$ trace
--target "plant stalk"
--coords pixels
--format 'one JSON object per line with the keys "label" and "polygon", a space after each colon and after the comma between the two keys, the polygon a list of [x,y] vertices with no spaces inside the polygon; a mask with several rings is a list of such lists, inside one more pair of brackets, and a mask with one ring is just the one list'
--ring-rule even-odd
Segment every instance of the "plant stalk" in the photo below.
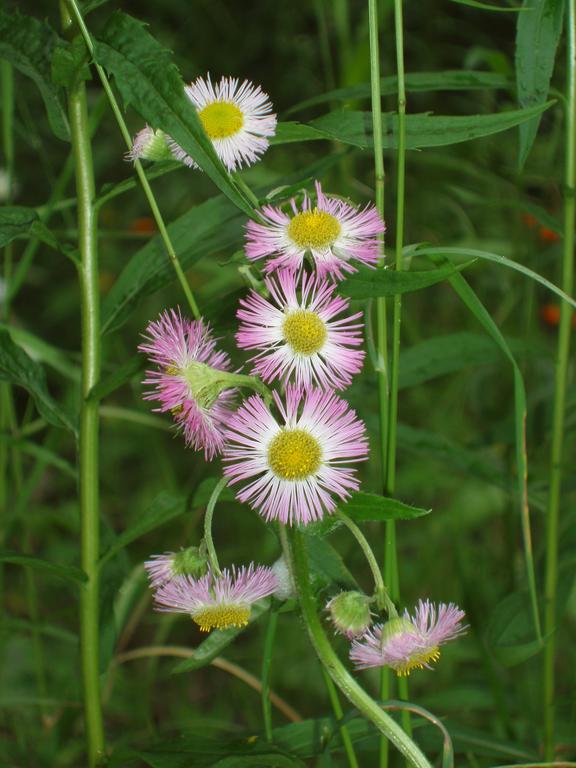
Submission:
{"label": "plant stalk", "polygon": [[[557,624],[558,547],[559,525],[564,447],[564,429],[570,346],[572,307],[564,301],[561,306],[561,311],[557,349],[548,506],[546,521],[546,560],[545,583],[544,635],[547,639],[544,652],[544,752],[546,761],[554,760],[555,744],[555,678],[554,674]],[[576,214],[576,0],[567,0],[567,74],[564,233],[562,264],[562,290],[571,296],[574,286],[574,255]]]}
{"label": "plant stalk", "polygon": [[[80,645],[88,760],[89,768],[95,768],[104,756],[104,734],[101,701],[99,659],[99,466],[99,402],[88,396],[100,377],[100,338],[97,242],[97,224],[94,210],[95,186],[89,129],[85,85],[79,81],[69,92],[69,115],[72,147],[75,165],[80,263],[79,271],[81,303],[82,370],[79,447],[79,469],[81,536],[81,565],[88,579],[80,588]],[[62,25],[65,33],[71,34],[74,28],[73,19],[62,4]]]}
{"label": "plant stalk", "polygon": [[265,637],[263,653],[261,677],[261,696],[264,725],[266,739],[270,744],[273,740],[273,733],[272,716],[270,696],[270,676],[274,646],[278,620],[278,613],[272,605],[269,613]]}
{"label": "plant stalk", "polygon": [[291,533],[291,568],[298,594],[302,614],[312,643],[321,662],[332,679],[343,694],[360,713],[374,724],[380,731],[406,758],[416,768],[431,768],[431,764],[411,738],[406,735],[402,729],[358,684],[343,665],[329,642],[318,615],[314,596],[311,590],[308,563],[301,532],[292,529]]}
{"label": "plant stalk", "polygon": [[321,668],[325,683],[339,730],[341,738],[347,757],[350,768],[359,768],[359,764],[355,752],[352,740],[348,728],[342,722],[344,715],[336,687],[330,676],[323,665]]}
{"label": "plant stalk", "polygon": [[221,572],[216,551],[214,546],[212,532],[212,524],[215,507],[219,497],[227,482],[226,478],[222,477],[216,485],[209,500],[206,510],[204,521],[204,540],[207,550],[208,558],[211,569],[216,576],[220,576]]}

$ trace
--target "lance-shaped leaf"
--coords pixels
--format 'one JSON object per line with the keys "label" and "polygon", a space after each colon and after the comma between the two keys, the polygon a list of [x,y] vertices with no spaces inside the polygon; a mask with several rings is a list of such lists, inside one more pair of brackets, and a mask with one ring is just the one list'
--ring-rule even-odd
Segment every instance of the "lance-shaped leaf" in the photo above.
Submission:
{"label": "lance-shaped leaf", "polygon": [[[557,48],[561,33],[564,11],[564,0],[524,0],[523,12],[519,14],[517,22],[515,60],[518,100],[521,106],[530,107],[543,104],[548,97],[551,77],[553,72]],[[540,114],[520,125],[519,164],[521,168],[527,158],[537,133],[540,122]]]}
{"label": "lance-shaped leaf", "polygon": [[217,156],[212,144],[205,132],[195,109],[185,92],[183,81],[169,51],[161,46],[146,30],[144,24],[118,10],[110,18],[95,44],[95,59],[115,78],[117,86],[126,104],[131,104],[148,124],[167,133],[190,155],[229,199],[248,216],[252,216],[252,208],[234,185],[229,175]]}
{"label": "lance-shaped leaf", "polygon": [[52,82],[50,78],[52,52],[60,39],[47,23],[18,13],[10,14],[0,10],[0,58],[6,59],[21,73],[31,78],[39,90],[44,102],[50,126],[54,134],[60,139],[69,140],[69,127],[61,91]]}

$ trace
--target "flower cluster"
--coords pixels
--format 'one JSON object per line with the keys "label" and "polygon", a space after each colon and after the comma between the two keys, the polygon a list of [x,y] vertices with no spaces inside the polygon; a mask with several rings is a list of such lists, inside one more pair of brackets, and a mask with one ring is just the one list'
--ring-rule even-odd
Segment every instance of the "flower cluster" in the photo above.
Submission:
{"label": "flower cluster", "polygon": [[[166,311],[148,325],[141,348],[154,367],[145,374],[146,399],[158,402],[158,411],[171,413],[188,446],[203,450],[207,461],[222,455],[224,476],[240,502],[248,504],[266,520],[288,525],[305,525],[320,520],[360,486],[355,465],[369,457],[365,426],[341,395],[363,367],[363,312],[351,313],[349,300],[337,294],[338,282],[361,266],[374,267],[380,258],[384,223],[373,204],[360,209],[347,201],[327,195],[316,180],[313,194],[305,193],[284,206],[264,205],[246,226],[245,257],[261,273],[237,310],[239,325],[235,338],[239,350],[250,353],[248,375],[233,371],[229,355],[218,347],[210,326],[203,319],[187,320],[176,310]],[[189,614],[202,631],[247,625],[253,603],[273,594],[283,600],[294,593],[291,577],[282,560],[272,568],[252,565],[220,571],[211,545],[152,557],[146,565],[158,609]],[[463,633],[463,613],[455,606],[419,601],[413,615],[398,616],[391,601],[385,606],[390,620],[371,629],[374,598],[355,591],[334,596],[326,605],[335,629],[352,642],[350,657],[358,669],[388,665],[401,676],[438,660],[441,645]],[[215,87],[209,79],[199,78],[185,90],[217,155],[230,172],[255,162],[267,148],[277,122],[268,98],[258,86],[224,78]],[[136,138],[131,157],[155,160],[170,154],[193,169],[198,164],[170,137],[146,127]],[[241,400],[240,390],[246,386],[257,391]]]}

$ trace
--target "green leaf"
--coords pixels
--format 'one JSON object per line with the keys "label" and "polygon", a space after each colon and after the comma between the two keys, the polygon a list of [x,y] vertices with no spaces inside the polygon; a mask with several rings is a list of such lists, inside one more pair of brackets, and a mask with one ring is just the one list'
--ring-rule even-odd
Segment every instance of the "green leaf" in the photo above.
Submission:
{"label": "green leaf", "polygon": [[18,206],[0,208],[0,247],[3,247],[18,237],[25,237],[32,234],[33,225],[39,221],[39,217],[35,209]]}
{"label": "green leaf", "polygon": [[451,2],[482,10],[501,12],[521,12],[526,9],[521,7],[499,6],[494,5],[482,2],[478,0],[451,0]]}
{"label": "green leaf", "polygon": [[101,566],[129,544],[138,538],[152,531],[173,519],[185,513],[188,507],[186,497],[165,492],[161,492],[135,523],[116,538],[108,550],[102,556],[99,562]]}
{"label": "green leaf", "polygon": [[78,83],[90,79],[90,72],[88,64],[88,54],[86,46],[82,37],[78,35],[71,42],[60,40],[55,48],[52,57],[52,80],[55,85],[64,87],[70,89],[75,88]]}
{"label": "green leaf", "polygon": [[17,13],[12,15],[2,10],[0,14],[0,58],[6,59],[19,71],[33,80],[40,92],[45,105],[51,129],[58,138],[68,141],[70,137],[68,122],[61,92],[50,80],[51,60],[53,50],[60,40],[57,34],[43,21]]}
{"label": "green leaf", "polygon": [[71,566],[60,565],[41,559],[27,555],[5,550],[0,550],[0,562],[9,563],[29,567],[49,573],[65,580],[77,583],[82,583],[87,581],[87,576],[81,569]]}
{"label": "green leaf", "polygon": [[81,375],[80,368],[71,362],[69,354],[58,348],[53,346],[25,329],[0,322],[0,330],[4,330],[8,332],[16,345],[22,348],[36,360],[49,366],[67,378],[79,383]]}
{"label": "green leaf", "polygon": [[110,18],[95,44],[95,60],[114,76],[125,104],[131,104],[148,124],[167,133],[189,154],[228,198],[248,216],[252,216],[252,208],[233,184],[229,175],[219,159],[210,140],[205,133],[196,111],[184,90],[184,84],[173,60],[171,52],[164,48],[147,32],[143,23],[117,10]]}
{"label": "green leaf", "polygon": [[[208,503],[216,486],[220,481],[221,477],[205,477],[199,484],[196,489],[192,498],[191,508],[196,508],[205,507]],[[221,492],[219,496],[219,501],[234,501],[236,497],[234,492],[230,487],[226,486]]]}
{"label": "green leaf", "polygon": [[101,379],[90,391],[88,399],[100,401],[132,379],[138,373],[142,371],[146,363],[146,358],[142,355],[138,354],[130,358],[109,375]]}
{"label": "green leaf", "polygon": [[[190,210],[168,226],[168,232],[183,269],[187,269],[201,258],[233,248],[242,238],[241,222],[243,218],[229,201],[221,196],[217,196]],[[174,279],[174,270],[166,254],[162,239],[157,235],[131,257],[104,301],[102,316],[102,330],[108,332],[122,326],[135,306],[145,297],[152,294]]]}
{"label": "green leaf", "polygon": [[361,267],[354,273],[338,284],[338,291],[341,295],[356,299],[362,299],[389,296],[423,289],[448,279],[454,274],[470,265],[473,261],[458,266],[448,265],[424,271],[411,271],[379,270]]}
{"label": "green leaf", "polygon": [[489,261],[505,266],[518,272],[541,284],[564,301],[576,308],[576,300],[568,295],[563,291],[545,278],[522,264],[510,260],[503,256],[489,252],[480,250],[461,247],[436,247],[432,248],[418,248],[417,255],[426,255],[432,257],[468,257],[474,259],[481,259]]}
{"label": "green leaf", "polygon": [[[505,131],[517,126],[540,114],[551,106],[554,102],[550,101],[545,104],[518,110],[511,110],[494,114],[465,116],[439,116],[427,114],[414,114],[406,116],[406,149],[417,149],[451,145],[484,137]],[[359,147],[368,148],[373,147],[372,126],[372,116],[370,112],[347,111],[336,111],[312,121],[309,125],[317,131],[321,131],[327,139],[336,140]],[[383,148],[397,148],[398,119],[395,114],[387,113],[383,115]],[[314,140],[317,136],[310,135],[307,140]]]}
{"label": "green leaf", "polygon": [[530,596],[527,591],[510,594],[497,605],[490,618],[486,632],[486,640],[493,655],[505,666],[512,666],[522,663],[542,650],[544,646],[544,640],[535,639]]}
{"label": "green leaf", "polygon": [[8,332],[0,329],[0,379],[7,380],[18,386],[25,388],[33,398],[40,414],[51,424],[60,427],[66,427],[75,433],[76,429],[68,416],[52,398],[49,394],[46,386],[45,375],[42,367],[28,356],[25,351],[13,342]]}
{"label": "green leaf", "polygon": [[[504,75],[498,73],[473,70],[446,70],[448,71],[408,73],[404,76],[407,93],[442,91],[476,90],[481,89],[502,89],[510,87],[510,80]],[[371,84],[367,82],[352,86],[332,90],[298,103],[289,109],[285,114],[290,114],[320,104],[361,99],[371,99]],[[395,95],[398,89],[396,76],[381,77],[380,87],[382,96]]]}
{"label": "green leaf", "polygon": [[301,529],[305,535],[305,542],[309,560],[311,573],[315,576],[322,582],[327,585],[335,583],[342,586],[356,586],[356,581],[346,566],[341,556],[328,541],[321,537],[313,534],[307,534],[307,528]]}
{"label": "green leaf", "polygon": [[413,507],[398,500],[371,493],[361,492],[354,492],[348,502],[342,506],[342,511],[356,522],[375,521],[404,520],[414,519],[429,514],[432,510]]}
{"label": "green leaf", "polygon": [[[518,100],[521,107],[530,107],[544,104],[548,97],[551,77],[553,72],[557,48],[562,29],[564,10],[564,0],[524,0],[523,7],[526,12],[520,14],[517,20],[515,61]],[[537,134],[541,117],[538,115],[520,126],[519,161],[520,168],[524,165]]]}
{"label": "green leaf", "polygon": [[[194,655],[190,658],[179,662],[172,670],[173,675],[201,668],[210,664],[241,632],[246,631],[242,628],[231,628],[224,630],[218,630],[211,632],[209,636],[194,649]],[[259,601],[252,606],[249,622],[251,624],[258,620],[270,608],[270,599],[266,598]]]}
{"label": "green leaf", "polygon": [[77,480],[77,472],[76,467],[51,450],[43,446],[33,442],[11,437],[7,435],[0,435],[0,441],[16,447],[21,451],[37,458],[61,471],[61,472],[74,480]]}

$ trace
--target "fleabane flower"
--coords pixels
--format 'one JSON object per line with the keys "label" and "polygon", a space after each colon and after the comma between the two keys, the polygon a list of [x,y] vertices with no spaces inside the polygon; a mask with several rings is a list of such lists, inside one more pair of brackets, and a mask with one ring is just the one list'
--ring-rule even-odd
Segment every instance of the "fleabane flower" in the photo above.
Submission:
{"label": "fleabane flower", "polygon": [[359,485],[354,469],[346,465],[367,459],[368,446],[364,425],[345,401],[332,392],[314,388],[306,392],[297,386],[288,384],[284,401],[277,392],[272,393],[281,418],[278,422],[261,396],[255,395],[248,398],[230,420],[225,436],[223,458],[225,465],[224,473],[230,484],[242,483],[236,494],[240,502],[247,502],[267,520],[277,519],[286,524],[311,522],[334,510],[336,503],[334,496],[344,499]]}
{"label": "fleabane flower", "polygon": [[431,664],[438,661],[440,654],[440,646],[464,633],[467,628],[461,624],[465,613],[453,604],[441,604],[437,607],[428,601],[419,600],[412,616],[406,611],[400,616],[392,618],[384,624],[377,625],[360,639],[353,642],[350,653],[350,657],[357,669],[388,666],[395,670],[397,676],[408,676],[413,669],[431,668]]}
{"label": "fleabane flower", "polygon": [[[208,76],[206,80],[200,76],[184,90],[196,109],[200,120],[207,135],[212,142],[216,153],[227,169],[232,172],[244,166],[249,166],[256,162],[269,146],[268,138],[275,134],[277,119],[268,96],[261,88],[246,80],[241,83],[237,78],[223,77],[217,84],[213,84]],[[195,162],[173,139],[169,145],[175,158],[192,168],[199,168]]]}
{"label": "fleabane flower", "polygon": [[221,452],[223,445],[223,430],[233,411],[234,388],[230,388],[230,381],[234,379],[228,372],[232,366],[227,354],[216,349],[216,341],[212,336],[209,326],[202,319],[192,321],[182,318],[179,311],[167,310],[147,326],[144,342],[137,347],[159,368],[147,372],[143,384],[152,387],[144,396],[147,400],[159,401],[159,406],[156,410],[162,412],[171,412],[178,427],[183,431],[186,443],[197,450],[203,449],[208,460]]}
{"label": "fleabane flower", "polygon": [[350,385],[353,375],[361,371],[365,352],[358,348],[362,343],[362,312],[342,317],[349,306],[349,300],[336,295],[334,285],[327,281],[304,273],[300,276],[289,270],[281,270],[276,279],[269,277],[265,282],[272,298],[266,299],[253,290],[246,299],[241,299],[237,316],[242,321],[236,338],[240,348],[259,350],[252,372],[258,374],[266,383],[280,378],[284,382],[293,377],[296,384],[308,389],[315,385],[325,389],[342,389]]}
{"label": "fleabane flower", "polygon": [[246,257],[251,260],[268,259],[264,267],[266,273],[281,267],[297,270],[302,266],[305,257],[308,253],[313,260],[315,269],[320,276],[330,275],[339,280],[346,274],[357,271],[353,261],[375,266],[380,254],[381,236],[385,230],[385,226],[374,205],[369,205],[360,210],[339,199],[326,196],[322,191],[320,182],[315,181],[316,199],[315,204],[307,194],[299,211],[294,198],[291,202],[291,214],[271,205],[264,206],[259,213],[263,223],[251,221],[247,224]]}
{"label": "fleabane flower", "polygon": [[179,576],[165,583],[156,590],[154,596],[156,608],[161,611],[189,614],[203,633],[214,629],[225,629],[231,627],[242,627],[248,625],[252,605],[259,600],[272,594],[277,587],[277,578],[269,567],[256,566],[252,563],[247,567],[224,569],[220,576],[210,572],[198,579],[187,576]]}
{"label": "fleabane flower", "polygon": [[140,159],[155,161],[170,160],[174,159],[169,146],[169,137],[160,130],[155,130],[146,125],[133,139],[132,149],[126,155],[127,159],[133,161]]}
{"label": "fleabane flower", "polygon": [[178,552],[168,552],[158,555],[153,555],[144,564],[151,586],[157,587],[179,576],[188,575],[195,577],[203,576],[207,569],[207,557],[198,547],[189,547]]}

